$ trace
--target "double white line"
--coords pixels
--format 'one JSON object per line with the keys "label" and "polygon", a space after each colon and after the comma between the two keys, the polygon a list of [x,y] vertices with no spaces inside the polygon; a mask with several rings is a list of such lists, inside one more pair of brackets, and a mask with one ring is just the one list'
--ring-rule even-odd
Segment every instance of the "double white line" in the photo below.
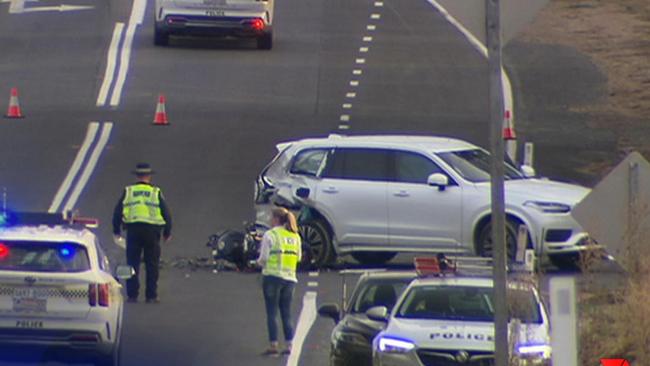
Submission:
{"label": "double white line", "polygon": [[51,213],[72,210],[75,206],[82,192],[94,170],[99,159],[109,140],[113,125],[112,121],[101,124],[97,122],[91,122],[89,126],[84,140],[67,175],[58,190],[48,210]]}
{"label": "double white line", "polygon": [[[104,75],[103,81],[98,94],[96,105],[100,107],[105,106],[107,102],[113,107],[117,107],[120,103],[122,92],[129,68],[133,42],[137,26],[142,24],[147,4],[146,0],[134,0],[131,14],[127,25],[120,22],[116,23],[114,29],[107,55],[106,68]],[[111,93],[111,85],[113,88]],[[111,94],[109,101],[109,94]]]}

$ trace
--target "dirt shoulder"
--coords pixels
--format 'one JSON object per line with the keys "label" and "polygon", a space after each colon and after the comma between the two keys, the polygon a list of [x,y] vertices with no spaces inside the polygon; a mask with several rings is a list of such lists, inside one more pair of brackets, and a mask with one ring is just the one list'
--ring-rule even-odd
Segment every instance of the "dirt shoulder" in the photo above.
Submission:
{"label": "dirt shoulder", "polygon": [[645,154],[646,158],[650,158],[650,114],[650,0],[551,0],[550,4],[542,11],[535,22],[524,33],[520,39],[529,42],[560,45],[572,47],[589,56],[607,77],[607,97],[602,101],[594,105],[570,107],[571,111],[590,114],[590,128],[608,129],[615,133],[618,139],[618,148],[621,154],[634,149],[638,150]]}

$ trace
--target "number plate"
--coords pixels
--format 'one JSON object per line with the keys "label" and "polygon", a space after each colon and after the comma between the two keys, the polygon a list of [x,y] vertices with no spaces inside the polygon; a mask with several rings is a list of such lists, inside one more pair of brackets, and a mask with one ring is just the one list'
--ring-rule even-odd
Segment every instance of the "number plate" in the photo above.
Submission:
{"label": "number plate", "polygon": [[42,321],[24,320],[19,320],[17,321],[16,322],[16,327],[18,328],[39,329],[43,328],[43,323]]}
{"label": "number plate", "polygon": [[30,313],[37,312],[46,312],[47,306],[47,300],[42,292],[35,288],[15,288],[13,296],[13,310],[16,312],[26,312]]}
{"label": "number plate", "polygon": [[206,14],[207,16],[218,17],[225,16],[225,12],[226,11],[213,9],[214,10],[206,10]]}

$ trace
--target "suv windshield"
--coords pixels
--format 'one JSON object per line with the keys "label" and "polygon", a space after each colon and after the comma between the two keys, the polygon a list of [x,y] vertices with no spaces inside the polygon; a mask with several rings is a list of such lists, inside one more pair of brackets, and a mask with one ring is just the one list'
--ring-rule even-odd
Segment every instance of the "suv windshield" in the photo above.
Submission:
{"label": "suv windshield", "polygon": [[82,272],[90,269],[90,264],[87,252],[83,246],[74,243],[52,242],[24,241],[0,241],[0,270],[11,271],[46,272]]}
{"label": "suv windshield", "polygon": [[[477,183],[490,181],[490,156],[486,151],[479,149],[466,150],[438,153],[437,155],[443,160],[455,171],[463,178],[471,182]],[[516,179],[524,179],[524,176],[509,162],[505,160],[505,174],[504,178],[507,180]]]}
{"label": "suv windshield", "polygon": [[373,306],[383,306],[387,307],[389,312],[393,309],[397,300],[412,279],[410,278],[403,278],[401,279],[386,279],[366,281],[357,290],[356,295],[353,299],[352,308],[350,313],[364,313]]}
{"label": "suv windshield", "polygon": [[[411,289],[400,306],[395,317],[413,319],[429,319],[494,322],[494,309],[491,288],[463,286],[418,286]],[[539,305],[533,292],[525,290],[510,289],[508,294],[510,313],[511,318],[518,319],[525,323],[541,323],[542,319]]]}

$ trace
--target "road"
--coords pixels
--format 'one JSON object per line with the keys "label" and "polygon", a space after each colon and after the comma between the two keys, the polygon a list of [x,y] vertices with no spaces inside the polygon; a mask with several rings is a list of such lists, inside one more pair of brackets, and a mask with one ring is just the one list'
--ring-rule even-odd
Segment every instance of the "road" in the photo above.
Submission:
{"label": "road", "polygon": [[[434,133],[462,138],[487,147],[487,66],[483,56],[425,0],[285,0],[276,2],[275,48],[269,52],[255,50],[254,44],[196,39],[173,39],[170,48],[153,47],[152,0],[123,1],[53,0],[0,2],[0,93],[18,86],[25,119],[0,121],[0,185],[7,188],[10,207],[20,210],[76,209],[101,219],[100,238],[116,263],[122,260],[124,254],[111,243],[110,216],[122,186],[132,181],[130,171],[136,162],[147,161],[158,171],[154,181],[162,186],[174,216],[173,240],[164,246],[165,261],[208,255],[205,245],[208,235],[252,219],[252,187],[255,176],[274,153],[274,144],[299,137],[341,133]],[[263,306],[256,274],[215,273],[167,267],[161,271],[161,305],[129,304],[126,310],[123,365],[285,365],[288,360],[263,358],[258,354],[266,347]],[[294,310],[298,318],[305,292],[316,292],[318,303],[338,300],[341,284],[337,273],[301,274]],[[330,322],[318,318],[305,340],[300,365],[326,365]],[[554,92],[540,87],[523,65],[516,69],[515,96],[526,102]],[[160,93],[166,95],[170,126],[152,126],[155,104]],[[540,170],[571,172],[573,167],[546,159]],[[535,107],[522,102],[515,112],[529,118]],[[520,64],[525,55],[520,48],[513,50],[512,65]],[[68,5],[67,11],[41,9]],[[542,147],[558,145],[541,140]],[[601,83],[590,76],[586,83]],[[314,311],[313,306],[305,308],[305,315]],[[538,130],[528,127],[532,138]]]}

